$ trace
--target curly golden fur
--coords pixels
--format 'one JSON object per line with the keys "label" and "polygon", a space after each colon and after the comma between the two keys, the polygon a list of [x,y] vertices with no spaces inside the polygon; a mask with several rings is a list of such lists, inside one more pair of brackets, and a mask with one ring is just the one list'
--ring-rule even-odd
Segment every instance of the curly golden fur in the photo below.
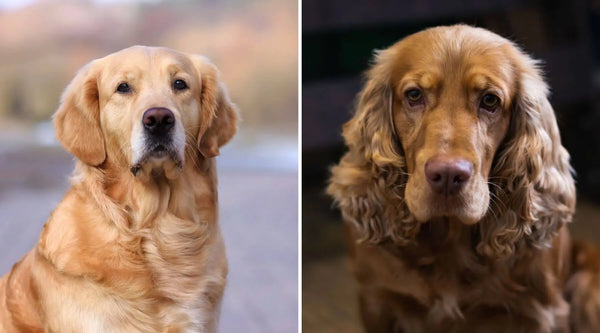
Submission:
{"label": "curly golden fur", "polygon": [[94,61],[82,68],[64,92],[61,105],[53,117],[57,138],[77,159],[72,186],[46,223],[36,246],[0,280],[0,332],[216,332],[222,294],[226,284],[227,266],[224,246],[217,220],[217,186],[215,156],[236,131],[237,112],[220,80],[217,68],[204,57],[184,54],[170,49],[135,46]]}
{"label": "curly golden fur", "polygon": [[[471,332],[479,330],[490,332],[548,332],[567,328],[569,308],[562,295],[570,267],[570,242],[565,225],[571,221],[575,205],[575,188],[567,151],[562,145],[554,112],[548,100],[548,90],[537,64],[513,43],[487,30],[461,25],[428,29],[410,36],[376,54],[373,65],[366,74],[366,83],[358,97],[354,117],[342,128],[348,151],[333,169],[328,191],[339,207],[352,237],[354,269],[361,286],[361,312],[368,331],[440,332]],[[453,195],[437,195],[429,186],[425,169],[435,156],[462,158],[472,167],[472,174],[460,192]],[[481,102],[486,93],[494,95],[498,103],[489,111]],[[415,98],[409,99],[410,90],[419,90]]]}

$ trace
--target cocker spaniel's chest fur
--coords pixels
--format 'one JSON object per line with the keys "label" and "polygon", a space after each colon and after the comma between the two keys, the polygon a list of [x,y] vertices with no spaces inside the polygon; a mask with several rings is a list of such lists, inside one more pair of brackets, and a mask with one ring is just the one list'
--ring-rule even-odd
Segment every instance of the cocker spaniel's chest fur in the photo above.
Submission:
{"label": "cocker spaniel's chest fur", "polygon": [[545,319],[565,315],[569,310],[562,296],[556,272],[552,271],[547,263],[551,253],[543,250],[526,252],[522,255],[504,260],[493,260],[484,258],[476,254],[476,233],[466,232],[454,237],[443,237],[426,231],[424,237],[419,237],[416,244],[403,247],[386,244],[374,246],[366,245],[357,245],[354,254],[354,270],[362,288],[373,294],[381,293],[390,307],[404,313],[398,317],[406,318],[406,313],[411,313],[411,318],[420,318],[421,325],[432,331],[451,331],[462,332],[462,326],[490,315],[504,317],[509,321],[512,314],[519,314],[519,320],[531,323],[531,327],[537,327],[538,323],[550,323],[554,321]]}

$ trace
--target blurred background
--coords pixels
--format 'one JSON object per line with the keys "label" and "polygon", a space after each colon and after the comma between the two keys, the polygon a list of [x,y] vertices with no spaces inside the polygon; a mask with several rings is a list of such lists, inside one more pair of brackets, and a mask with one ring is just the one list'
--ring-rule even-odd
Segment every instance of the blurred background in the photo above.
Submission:
{"label": "blurred background", "polygon": [[563,142],[571,154],[573,165],[577,173],[578,205],[574,223],[570,227],[576,238],[584,236],[600,244],[600,139],[597,129],[600,123],[600,0],[561,1],[557,0],[492,0],[488,1],[468,0],[429,0],[411,1],[363,0],[350,2],[342,0],[303,0],[302,5],[302,178],[303,226],[302,233],[303,331],[312,333],[329,332],[361,332],[357,307],[356,285],[348,269],[346,239],[340,214],[324,194],[329,167],[338,161],[345,151],[341,135],[341,125],[351,117],[354,98],[361,88],[360,74],[366,70],[374,50],[385,48],[407,35],[432,26],[465,23],[489,29],[518,43],[530,55],[543,61],[547,79],[552,91],[551,101],[557,114]]}
{"label": "blurred background", "polygon": [[295,332],[297,328],[297,213],[297,157],[298,3],[294,0],[128,1],[101,0],[75,1],[34,1],[0,0],[0,275],[4,274],[36,243],[43,224],[66,190],[74,161],[55,140],[50,118],[57,107],[61,92],[81,66],[90,61],[135,44],[163,46],[186,52],[206,55],[217,65],[234,101],[239,105],[243,119],[238,134],[218,158],[219,174],[220,222],[227,247],[230,270],[220,323],[220,332]]}

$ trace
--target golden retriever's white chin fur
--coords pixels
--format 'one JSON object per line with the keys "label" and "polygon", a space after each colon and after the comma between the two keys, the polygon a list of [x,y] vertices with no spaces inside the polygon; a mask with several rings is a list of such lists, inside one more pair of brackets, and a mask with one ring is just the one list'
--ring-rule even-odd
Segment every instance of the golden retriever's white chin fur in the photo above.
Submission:
{"label": "golden retriever's white chin fur", "polygon": [[184,166],[182,161],[176,160],[171,157],[167,153],[159,157],[153,156],[149,158],[142,164],[136,164],[130,168],[135,177],[143,181],[147,181],[151,178],[161,177],[163,174],[167,179],[172,180],[178,178],[182,171]]}

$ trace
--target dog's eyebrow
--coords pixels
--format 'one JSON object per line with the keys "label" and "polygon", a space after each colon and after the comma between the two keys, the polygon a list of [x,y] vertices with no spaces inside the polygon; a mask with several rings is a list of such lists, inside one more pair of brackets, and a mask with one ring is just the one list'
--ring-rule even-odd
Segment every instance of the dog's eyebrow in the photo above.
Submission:
{"label": "dog's eyebrow", "polygon": [[490,79],[487,75],[479,73],[476,73],[471,75],[467,77],[469,88],[473,89],[474,90],[483,90],[490,86]]}
{"label": "dog's eyebrow", "polygon": [[406,87],[412,84],[416,84],[420,87],[424,89],[430,89],[435,87],[439,83],[441,75],[431,71],[425,72],[417,72],[409,73],[405,74],[403,78],[402,78],[398,87],[402,90],[406,89]]}
{"label": "dog's eyebrow", "polygon": [[128,64],[126,65],[122,65],[116,68],[111,71],[106,71],[103,73],[103,77],[113,79],[132,80],[144,76],[145,72],[143,69],[135,65]]}
{"label": "dog's eyebrow", "polygon": [[439,81],[438,77],[435,74],[427,72],[428,73],[423,73],[419,79],[418,82],[423,89],[429,89],[435,86]]}
{"label": "dog's eyebrow", "polygon": [[182,68],[180,64],[175,63],[171,63],[166,66],[166,71],[172,76],[182,72],[185,72]]}
{"label": "dog's eyebrow", "polygon": [[466,77],[466,82],[469,89],[475,91],[480,91],[492,88],[492,89],[496,90],[504,95],[508,95],[508,87],[504,84],[502,80],[498,80],[495,76],[481,71],[469,73]]}

